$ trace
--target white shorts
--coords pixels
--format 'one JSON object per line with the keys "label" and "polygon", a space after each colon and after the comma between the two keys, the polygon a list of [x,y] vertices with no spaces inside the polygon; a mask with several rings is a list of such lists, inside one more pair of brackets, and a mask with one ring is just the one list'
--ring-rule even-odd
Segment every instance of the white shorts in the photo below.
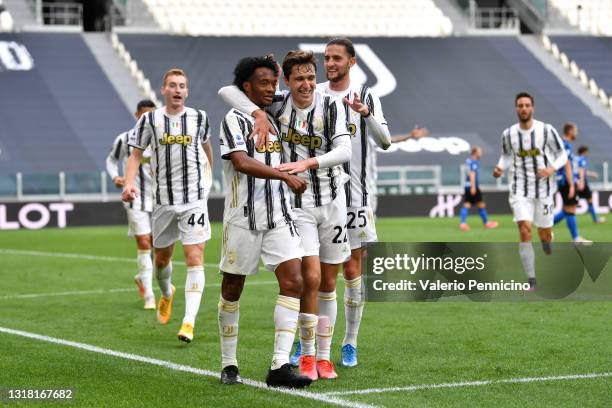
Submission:
{"label": "white shorts", "polygon": [[153,246],[156,248],[165,248],[173,244],[179,239],[184,245],[200,244],[210,239],[211,233],[206,200],[201,200],[191,203],[175,205],[164,205],[156,206],[153,211],[152,216]]}
{"label": "white shorts", "polygon": [[269,230],[252,231],[229,223],[224,223],[220,268],[220,273],[224,272],[237,275],[257,275],[260,257],[267,270],[274,271],[283,262],[293,259],[301,259],[304,255],[304,251],[300,237],[294,226],[281,225]]}
{"label": "white shorts", "polygon": [[377,236],[373,213],[372,209],[367,206],[363,207],[349,207],[347,210],[347,224],[348,236],[351,250],[357,249],[363,247],[365,243],[377,241]]}
{"label": "white shorts", "polygon": [[126,209],[128,221],[128,236],[131,237],[143,235],[147,235],[151,234],[151,213],[149,212],[133,209],[128,208]]}
{"label": "white shorts", "polygon": [[553,226],[554,216],[554,208],[553,197],[539,198],[529,198],[511,195],[509,199],[509,203],[513,211],[515,222],[522,221],[529,221],[539,228],[550,228]]}
{"label": "white shorts", "polygon": [[321,262],[332,264],[340,264],[346,261],[351,255],[350,246],[348,240],[346,224],[347,218],[346,203],[345,194],[339,194],[334,201],[320,207],[302,208],[294,208],[294,212],[297,218],[296,221],[305,251],[305,256],[319,256]]}

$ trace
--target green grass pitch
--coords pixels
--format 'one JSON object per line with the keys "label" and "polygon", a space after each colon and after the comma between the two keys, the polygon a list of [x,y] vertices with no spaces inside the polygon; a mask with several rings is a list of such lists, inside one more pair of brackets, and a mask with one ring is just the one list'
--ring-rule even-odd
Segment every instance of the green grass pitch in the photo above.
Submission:
{"label": "green grass pitch", "polygon": [[[285,406],[410,407],[545,407],[603,407],[612,401],[612,374],[591,378],[556,379],[520,382],[502,382],[507,379],[554,377],[579,374],[612,373],[612,302],[475,303],[469,302],[409,303],[371,303],[366,305],[359,340],[359,366],[350,370],[339,367],[339,350],[344,328],[343,304],[340,300],[332,356],[340,376],[336,381],[318,381],[303,395],[276,392],[247,385],[226,387],[215,378],[20,336],[0,331],[0,389],[5,397],[7,389],[73,388],[73,402],[0,401],[0,406],[125,407],[277,407]],[[221,226],[215,223],[206,251],[206,286],[192,344],[181,344],[176,337],[184,309],[183,289],[178,289],[171,321],[166,327],[158,325],[153,311],[144,311],[133,282],[135,244],[126,237],[126,227],[71,228],[34,231],[3,231],[0,235],[0,327],[23,331],[216,372],[220,370],[220,349],[216,318],[220,278],[215,264],[219,261]],[[263,382],[270,362],[274,332],[272,315],[277,289],[272,273],[262,272],[256,277],[248,279],[241,302],[238,356],[242,377]],[[515,242],[518,234],[509,216],[491,217],[501,222],[499,230],[482,230],[475,215],[470,217],[472,232],[460,233],[457,219],[399,218],[377,220],[380,241],[458,241]],[[578,218],[582,236],[598,241],[612,241],[612,224],[595,225],[584,215]],[[328,393],[379,388],[459,383],[473,381],[488,382],[480,385],[430,387],[332,396]],[[185,266],[175,265],[173,282],[182,288],[185,277]],[[555,228],[557,242],[570,239],[564,224]],[[62,254],[92,255],[106,259],[72,257]],[[338,299],[342,300],[343,284],[338,285]],[[183,259],[179,246],[175,260]]]}

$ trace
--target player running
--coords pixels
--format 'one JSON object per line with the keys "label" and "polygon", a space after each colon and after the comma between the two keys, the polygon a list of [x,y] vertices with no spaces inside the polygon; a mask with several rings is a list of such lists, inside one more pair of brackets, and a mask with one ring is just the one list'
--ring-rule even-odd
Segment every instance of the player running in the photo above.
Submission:
{"label": "player running", "polygon": [[[143,153],[143,157],[140,164],[134,181],[139,187],[141,194],[131,202],[124,204],[128,220],[128,236],[135,238],[137,249],[137,263],[139,273],[133,278],[144,301],[144,309],[152,310],[156,308],[154,294],[152,288],[152,274],[153,268],[151,256],[151,216],[153,196],[152,187],[152,181],[150,173],[150,149],[146,149]],[[106,161],[106,170],[116,187],[123,188],[125,181],[125,177],[119,175],[119,162],[123,163],[122,174],[126,175],[126,161],[132,150],[128,145],[129,133],[135,133],[134,129],[117,135]],[[143,115],[155,109],[155,103],[149,100],[141,100],[137,105],[135,115],[138,120]]]}
{"label": "player running", "polygon": [[577,194],[579,198],[583,198],[587,201],[588,209],[594,223],[601,224],[605,222],[605,217],[599,217],[594,208],[592,197],[592,193],[588,181],[588,177],[598,178],[597,172],[589,171],[588,168],[588,160],[589,150],[587,146],[580,146],[577,151],[578,155],[576,159],[576,166],[578,170],[578,179],[576,185]]}
{"label": "player running", "polygon": [[[301,178],[276,169],[282,161],[281,143],[277,135],[270,134],[268,142],[260,148],[255,148],[255,142],[249,137],[253,129],[254,119],[232,108],[224,118],[220,132],[220,146],[226,185],[231,186],[225,197],[223,241],[220,269],[223,276],[218,312],[219,329],[221,341],[222,361],[221,381],[225,384],[241,383],[236,355],[239,314],[239,301],[246,277],[257,274],[260,257],[265,267],[276,274],[279,284],[279,293],[274,311],[275,335],[273,359],[265,382],[270,386],[282,386],[296,388],[308,386],[313,380],[305,376],[295,375],[289,363],[289,355],[297,326],[302,290],[301,261],[304,250],[294,222],[295,217],[290,207],[289,194],[285,184],[296,194],[302,194],[306,189],[306,182]],[[240,61],[234,71],[234,84],[247,95],[250,101],[262,109],[272,104],[277,84],[278,68],[274,60],[263,57],[247,57]]]}
{"label": "player running", "polygon": [[[351,143],[346,121],[345,110],[341,102],[330,96],[316,91],[316,60],[311,52],[291,51],[283,59],[282,70],[285,82],[290,91],[276,96],[274,104],[267,108],[280,125],[285,163],[278,166],[279,170],[298,175],[308,181],[308,187],[304,194],[292,194],[292,202],[305,251],[302,266],[304,289],[300,305],[299,325],[302,354],[300,358],[300,373],[314,380],[319,378],[332,379],[337,377],[334,366],[329,357],[332,332],[329,316],[318,317],[318,293],[322,276],[337,274],[340,266],[350,255],[347,233],[346,202],[342,189],[349,178],[340,166],[351,159]],[[266,113],[251,102],[236,87],[225,87],[220,90],[220,94],[228,104],[256,117],[258,129],[268,124]],[[315,351],[315,335],[324,342]]]}
{"label": "player running", "polygon": [[568,160],[564,167],[557,172],[557,177],[558,189],[561,195],[563,203],[563,207],[561,211],[555,215],[554,220],[555,225],[566,218],[566,223],[572,239],[575,243],[591,243],[592,241],[585,239],[579,235],[577,221],[575,214],[578,201],[576,186],[578,179],[578,167],[573,152],[572,144],[576,139],[578,131],[577,126],[573,123],[568,122],[564,124],[563,146],[568,156]]}
{"label": "player running", "polygon": [[461,212],[461,217],[460,230],[469,232],[470,228],[467,222],[468,212],[472,205],[476,205],[479,210],[479,214],[482,220],[484,227],[488,229],[496,228],[499,224],[495,221],[489,221],[485,203],[480,188],[480,159],[482,155],[482,148],[475,146],[471,150],[471,155],[466,161],[466,165],[467,171],[465,183],[465,190],[463,200],[463,206]]}
{"label": "player running", "polygon": [[175,242],[179,239],[183,244],[187,273],[185,288],[185,315],[178,336],[181,341],[192,342],[193,330],[205,283],[203,261],[204,244],[210,237],[210,227],[207,209],[207,197],[211,182],[212,151],[209,142],[209,122],[205,112],[184,106],[188,94],[188,78],[181,69],[171,69],[165,73],[161,90],[166,105],[141,117],[136,126],[136,132],[130,136],[129,144],[133,149],[128,161],[122,199],[130,203],[140,192],[134,181],[144,150],[150,146],[152,151],[151,166],[153,171],[155,198],[152,220],[153,245],[155,249],[155,265],[158,282],[162,293],[157,312],[158,321],[162,324],[167,324],[170,318],[175,289],[171,282],[172,266],[171,260]]}
{"label": "player running", "polygon": [[514,214],[514,220],[517,224],[520,238],[519,254],[530,285],[530,291],[536,290],[535,258],[532,243],[532,224],[536,225],[545,252],[550,254],[551,248],[553,219],[555,184],[553,178],[555,171],[562,168],[567,161],[567,154],[564,149],[562,141],[554,127],[533,118],[534,100],[530,94],[522,92],[515,97],[515,107],[519,122],[504,131],[501,138],[502,148],[501,156],[493,172],[495,178],[501,177],[504,171],[509,168],[510,173],[509,178],[509,202]]}

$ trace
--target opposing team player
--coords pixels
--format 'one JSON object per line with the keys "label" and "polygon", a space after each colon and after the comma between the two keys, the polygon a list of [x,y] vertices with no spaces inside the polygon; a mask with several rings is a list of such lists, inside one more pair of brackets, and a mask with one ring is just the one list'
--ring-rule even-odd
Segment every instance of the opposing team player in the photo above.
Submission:
{"label": "opposing team player", "polygon": [[125,184],[122,199],[131,202],[140,192],[134,181],[144,150],[151,145],[152,155],[151,163],[155,185],[155,199],[152,217],[152,229],[156,274],[162,294],[157,311],[158,322],[166,325],[170,318],[175,289],[171,282],[172,266],[171,260],[175,242],[179,239],[183,244],[187,273],[185,288],[185,315],[178,336],[181,341],[190,342],[193,338],[193,330],[204,287],[203,251],[205,242],[210,238],[210,228],[207,209],[207,197],[211,182],[212,151],[209,142],[209,122],[205,112],[184,106],[188,94],[188,78],[181,69],[171,69],[165,73],[161,90],[166,105],[141,117],[136,126],[136,133],[131,136],[128,144],[134,148],[128,160]]}
{"label": "opposing team player", "polygon": [[[128,235],[136,240],[138,273],[134,278],[135,282],[144,301],[144,309],[155,309],[155,298],[152,288],[152,274],[153,268],[151,256],[151,217],[153,194],[151,187],[152,183],[150,168],[151,149],[146,149],[143,153],[143,158],[139,166],[134,183],[139,186],[140,194],[132,202],[124,204],[128,220]],[[132,150],[128,145],[129,134],[134,133],[135,129],[117,135],[106,161],[106,169],[116,187],[123,188],[125,181],[126,160]],[[150,100],[141,100],[137,105],[135,115],[138,120],[142,115],[155,109],[155,104]],[[122,170],[123,177],[119,173],[119,163],[123,163]]]}
{"label": "opposing team player", "polygon": [[594,223],[601,224],[605,222],[605,217],[599,217],[593,205],[592,194],[588,181],[588,177],[597,178],[598,174],[595,172],[588,170],[588,160],[589,150],[587,146],[580,146],[577,151],[578,154],[576,162],[576,166],[578,170],[578,178],[576,186],[578,197],[583,198],[587,201],[588,209]]}
{"label": "opposing team player", "polygon": [[461,218],[460,229],[463,231],[469,231],[470,227],[467,223],[467,216],[472,205],[476,205],[479,210],[479,214],[482,220],[484,227],[489,229],[498,227],[497,221],[489,221],[485,203],[479,186],[480,176],[480,159],[482,155],[482,149],[478,146],[472,147],[470,157],[466,161],[466,165],[467,171],[465,183],[465,190],[463,200],[463,207],[461,211]]}
{"label": "opposing team player", "polygon": [[579,235],[577,221],[575,214],[578,201],[576,186],[578,179],[578,170],[577,163],[574,156],[572,144],[576,139],[578,130],[576,124],[568,122],[564,124],[563,133],[563,146],[568,156],[568,160],[564,167],[558,170],[557,177],[558,189],[561,195],[563,203],[563,207],[561,211],[555,215],[554,220],[555,225],[565,218],[572,240],[577,243],[590,243],[591,241],[584,238]]}
{"label": "opposing team player", "polygon": [[[285,57],[282,65],[283,77],[290,91],[277,96],[275,103],[267,109],[276,119],[280,125],[285,162],[277,167],[281,170],[308,179],[308,187],[304,194],[293,194],[292,202],[305,251],[302,266],[304,289],[301,299],[299,321],[302,355],[300,359],[300,372],[314,380],[321,378],[331,379],[337,377],[334,366],[330,359],[331,337],[333,333],[329,316],[318,317],[318,293],[322,273],[326,276],[338,274],[340,264],[349,258],[350,252],[346,229],[346,201],[342,189],[349,177],[340,167],[351,159],[351,143],[346,121],[345,110],[341,102],[330,96],[316,91],[316,60],[311,52],[291,51]],[[266,113],[251,102],[236,87],[225,87],[220,90],[220,94],[229,104],[255,116],[260,128],[268,122]],[[315,351],[315,333],[318,334],[319,345]]]}
{"label": "opposing team player", "polygon": [[506,169],[510,168],[509,201],[520,234],[519,254],[532,291],[536,289],[535,258],[532,243],[532,223],[538,228],[538,233],[545,252],[550,254],[551,248],[554,204],[553,196],[556,191],[555,172],[567,163],[567,156],[562,141],[554,127],[533,118],[534,100],[530,94],[522,92],[515,97],[515,107],[519,122],[504,131],[501,138],[502,150],[501,156],[493,172],[494,177],[501,177]]}
{"label": "opposing team player", "polygon": [[[279,284],[279,293],[274,311],[275,335],[273,358],[266,381],[269,386],[281,386],[301,388],[309,385],[313,381],[308,377],[294,374],[289,363],[289,355],[297,326],[302,290],[301,261],[304,250],[294,222],[295,217],[289,202],[289,192],[285,184],[296,194],[302,194],[306,189],[306,182],[301,178],[276,169],[282,162],[282,150],[278,133],[269,135],[268,143],[256,149],[254,140],[249,137],[253,129],[254,119],[232,108],[222,122],[220,133],[221,156],[224,160],[224,174],[227,186],[231,186],[225,197],[223,241],[220,267],[223,277],[218,312],[219,330],[221,339],[222,361],[221,381],[226,384],[240,383],[236,354],[239,313],[239,302],[246,276],[257,274],[260,257],[265,267],[276,274]],[[234,71],[234,84],[246,94],[250,101],[262,109],[272,104],[277,84],[278,67],[274,60],[264,57],[247,57],[240,61]]]}

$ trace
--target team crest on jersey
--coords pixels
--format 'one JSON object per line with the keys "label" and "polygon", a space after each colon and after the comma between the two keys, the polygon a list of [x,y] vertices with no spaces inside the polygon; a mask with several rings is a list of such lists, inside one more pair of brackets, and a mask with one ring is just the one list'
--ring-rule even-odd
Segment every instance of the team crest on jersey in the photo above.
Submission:
{"label": "team crest on jersey", "polygon": [[160,140],[159,138],[159,143],[162,145],[171,145],[173,144],[188,145],[192,144],[193,139],[192,136],[188,135],[170,135],[166,133],[165,132]]}
{"label": "team crest on jersey", "polygon": [[523,158],[528,157],[536,157],[542,154],[539,148],[533,148],[531,149],[527,149],[519,150],[517,154],[518,154],[518,156]]}
{"label": "team crest on jersey", "polygon": [[354,137],[356,133],[357,127],[354,123],[348,123],[347,125],[347,129],[352,137]]}

